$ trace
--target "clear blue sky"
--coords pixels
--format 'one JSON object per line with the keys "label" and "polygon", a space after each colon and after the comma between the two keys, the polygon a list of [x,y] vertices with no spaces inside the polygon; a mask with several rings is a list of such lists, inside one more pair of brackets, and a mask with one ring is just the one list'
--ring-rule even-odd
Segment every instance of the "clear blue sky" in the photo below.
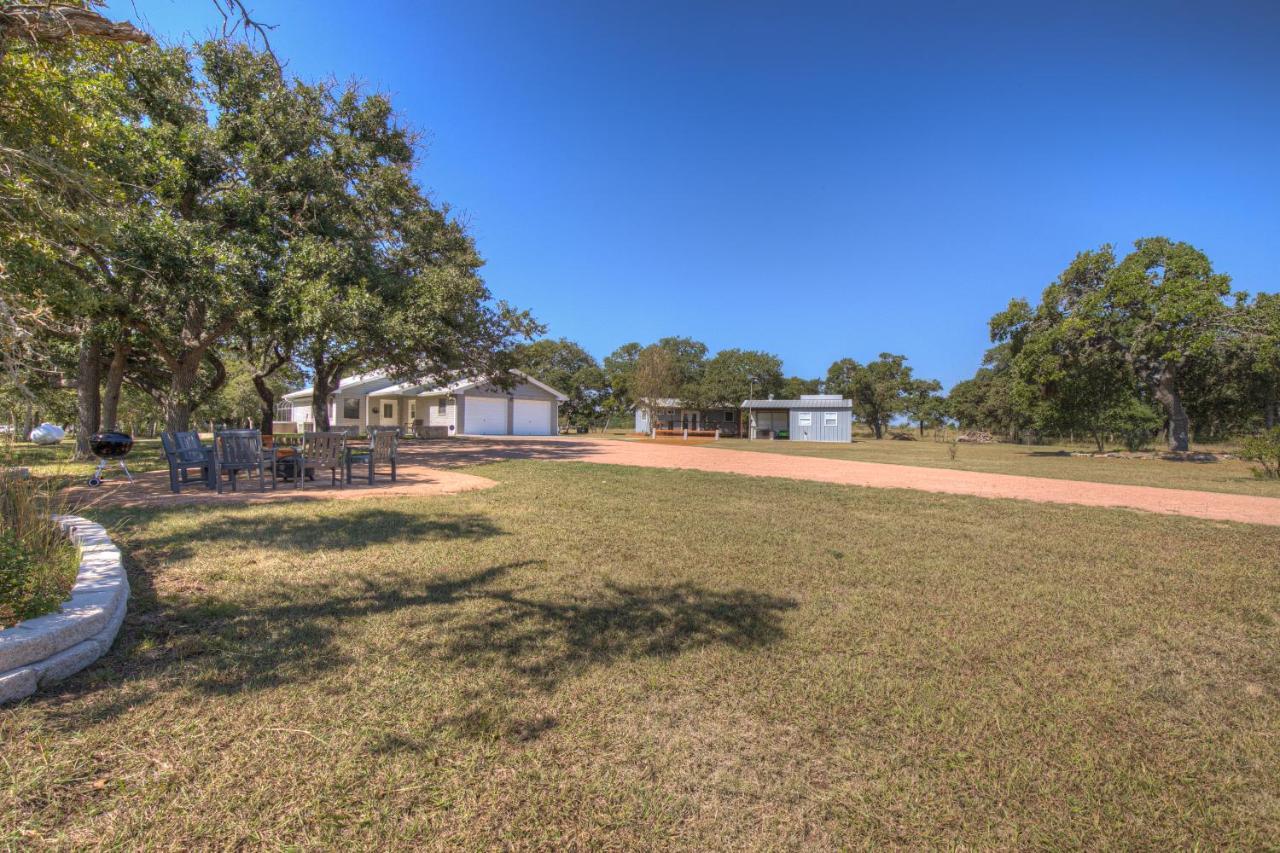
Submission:
{"label": "clear blue sky", "polygon": [[[880,351],[904,352],[919,373],[950,384],[973,373],[986,346],[986,320],[1013,296],[1034,297],[1081,249],[1158,234],[1195,243],[1244,290],[1280,290],[1280,2],[869,3],[687,2],[352,2],[248,0],[261,20],[279,25],[270,37],[278,55],[297,76],[355,78],[390,94],[406,122],[428,133],[419,179],[467,220],[488,263],[484,273],[495,295],[532,310],[554,336],[568,336],[601,358],[622,342],[688,334],[711,346],[765,349],[781,356],[789,373],[820,376],[837,357],[874,358]],[[113,14],[138,19],[169,40],[204,35],[220,21],[210,0],[115,0]]]}

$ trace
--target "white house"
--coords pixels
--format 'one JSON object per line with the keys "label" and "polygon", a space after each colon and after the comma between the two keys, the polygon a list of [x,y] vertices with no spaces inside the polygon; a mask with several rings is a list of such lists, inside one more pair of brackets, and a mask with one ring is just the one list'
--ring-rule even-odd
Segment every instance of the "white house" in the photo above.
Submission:
{"label": "white house", "polygon": [[[380,371],[343,379],[328,403],[330,424],[335,429],[366,431],[369,427],[398,426],[408,433],[490,435],[554,435],[558,433],[558,406],[568,398],[563,393],[519,371],[512,370],[516,382],[507,390],[486,379],[472,379],[441,386],[430,381],[395,383]],[[299,431],[312,428],[312,387],[283,395],[281,419],[297,422]]]}

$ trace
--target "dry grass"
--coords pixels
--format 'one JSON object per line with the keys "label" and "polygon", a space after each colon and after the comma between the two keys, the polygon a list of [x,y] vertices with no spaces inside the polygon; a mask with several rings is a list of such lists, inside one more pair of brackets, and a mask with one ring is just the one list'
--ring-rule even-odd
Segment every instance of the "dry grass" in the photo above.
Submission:
{"label": "dry grass", "polygon": [[[74,437],[70,436],[57,445],[40,446],[27,442],[6,441],[0,445],[0,465],[28,467],[35,478],[83,482],[93,473],[97,464],[96,460],[73,460],[75,446]],[[167,465],[159,439],[140,438],[135,440],[134,448],[126,459],[129,469],[134,473],[166,469]],[[104,473],[111,478],[124,477],[117,463],[112,461]]]}
{"label": "dry grass", "polygon": [[117,649],[57,692],[0,713],[0,832],[11,845],[111,846],[616,847],[1269,847],[1280,834],[1280,579],[1275,570],[1280,530],[1129,513],[687,472],[524,461],[472,469],[502,483],[489,491],[429,500],[159,510],[108,519],[128,553],[136,598]]}
{"label": "dry grass", "polygon": [[14,476],[0,469],[0,629],[56,610],[68,596],[76,578],[79,561],[79,550],[71,544],[51,515],[65,510],[52,485],[31,478]]}
{"label": "dry grass", "polygon": [[745,450],[867,462],[894,464],[1107,483],[1280,497],[1280,481],[1261,480],[1252,473],[1252,464],[1239,460],[1208,462],[1174,461],[1159,459],[1073,457],[1072,451],[1089,450],[1080,446],[992,444],[959,444],[954,461],[949,456],[947,443],[927,438],[917,441],[877,440],[858,436],[851,444],[833,444],[812,442],[725,440],[708,445],[715,448]]}

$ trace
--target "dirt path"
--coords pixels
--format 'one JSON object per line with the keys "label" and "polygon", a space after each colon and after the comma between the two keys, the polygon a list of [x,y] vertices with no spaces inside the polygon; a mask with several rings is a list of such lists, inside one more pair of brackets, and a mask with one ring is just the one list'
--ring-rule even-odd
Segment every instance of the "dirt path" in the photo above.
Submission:
{"label": "dirt path", "polygon": [[279,482],[276,489],[258,490],[256,477],[242,479],[236,492],[225,489],[221,495],[192,482],[179,494],[173,494],[169,489],[167,472],[152,472],[135,475],[135,483],[129,483],[118,476],[98,487],[78,486],[67,490],[66,495],[77,512],[87,511],[97,506],[112,507],[136,507],[166,505],[205,504],[227,505],[297,500],[357,499],[408,497],[428,497],[487,488],[496,485],[495,481],[459,471],[428,468],[412,453],[398,467],[396,483],[380,473],[372,486],[357,476],[353,484],[340,488],[333,486],[327,473],[317,474],[316,481],[305,483],[301,490],[286,482]]}
{"label": "dirt path", "polygon": [[1116,507],[1218,520],[1280,526],[1280,498],[1100,483],[876,463],[661,444],[584,438],[498,439],[460,439],[423,445],[414,451],[429,465],[444,465],[514,458],[529,458],[734,473],[881,488],[903,488],[942,493],[1104,507]]}
{"label": "dirt path", "polygon": [[403,445],[397,484],[381,477],[373,487],[358,481],[345,489],[332,488],[325,477],[301,491],[283,484],[277,490],[258,492],[255,485],[219,495],[194,486],[176,496],[169,492],[166,472],[142,474],[133,485],[114,480],[97,489],[78,487],[68,494],[85,509],[94,505],[129,506],[187,503],[251,503],[282,500],[351,499],[441,495],[495,486],[494,481],[457,470],[458,466],[512,459],[534,459],[720,472],[881,488],[903,488],[942,493],[1104,507],[1116,507],[1218,520],[1280,526],[1280,498],[1274,498],[998,474],[688,446],[580,438],[466,438]]}

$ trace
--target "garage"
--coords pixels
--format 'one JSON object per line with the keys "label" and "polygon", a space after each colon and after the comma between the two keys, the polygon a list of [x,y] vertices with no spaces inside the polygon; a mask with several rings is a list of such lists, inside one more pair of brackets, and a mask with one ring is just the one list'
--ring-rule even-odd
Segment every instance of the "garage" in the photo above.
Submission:
{"label": "garage", "polygon": [[555,402],[550,400],[534,400],[517,398],[513,402],[513,415],[512,434],[525,436],[554,434],[552,425]]}
{"label": "garage", "polygon": [[464,409],[464,432],[473,435],[508,435],[507,415],[508,399],[501,397],[492,397],[474,396],[469,394],[465,396]]}

